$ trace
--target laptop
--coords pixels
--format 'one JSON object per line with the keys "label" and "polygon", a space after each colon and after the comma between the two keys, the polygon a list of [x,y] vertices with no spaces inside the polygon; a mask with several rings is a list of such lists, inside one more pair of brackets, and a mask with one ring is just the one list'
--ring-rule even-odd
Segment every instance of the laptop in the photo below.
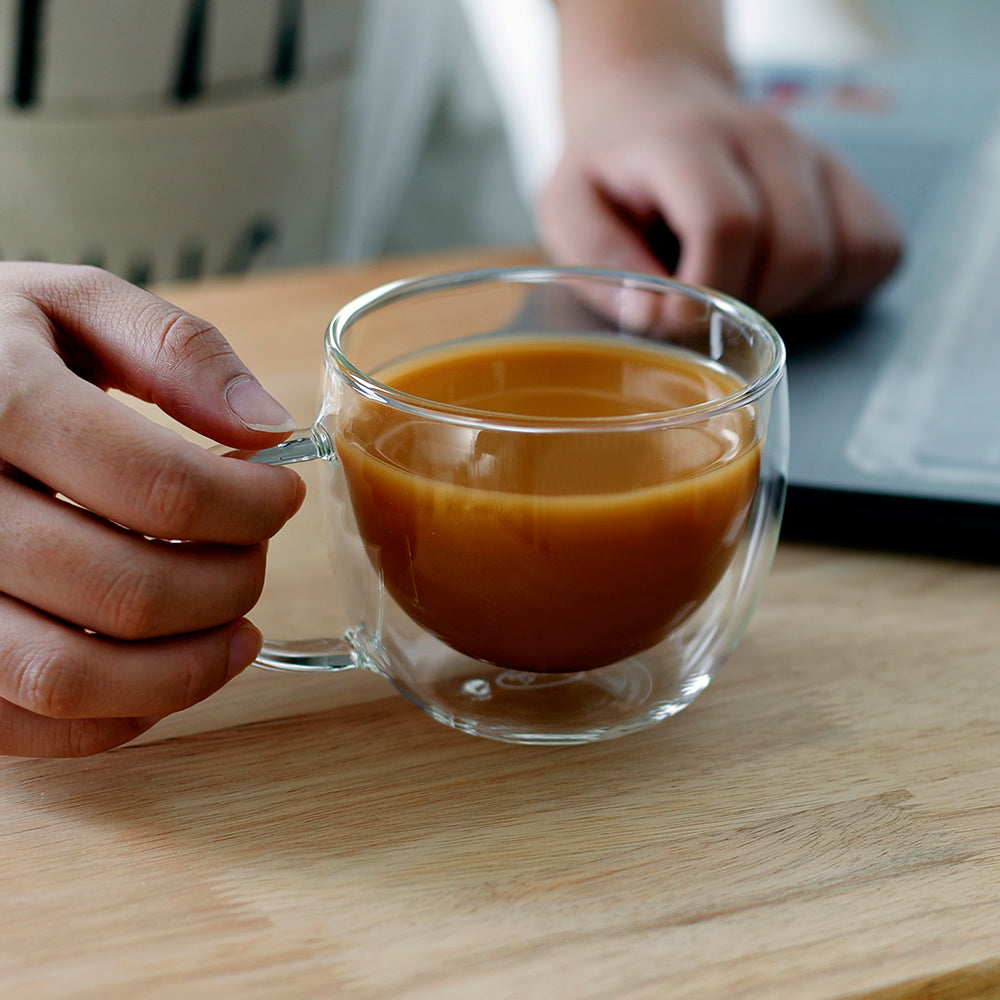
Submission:
{"label": "laptop", "polygon": [[788,346],[792,452],[784,535],[818,541],[938,553],[991,561],[1000,561],[1000,70],[975,69],[941,76],[902,65],[847,71],[760,70],[747,78],[748,95],[778,108],[799,128],[839,154],[893,210],[907,233],[907,254],[900,270],[856,313],[794,320],[779,326]]}

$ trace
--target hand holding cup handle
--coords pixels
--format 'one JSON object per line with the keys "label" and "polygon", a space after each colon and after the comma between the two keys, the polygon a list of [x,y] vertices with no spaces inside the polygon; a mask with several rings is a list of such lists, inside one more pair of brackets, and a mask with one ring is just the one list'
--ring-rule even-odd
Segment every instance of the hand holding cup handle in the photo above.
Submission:
{"label": "hand holding cup handle", "polygon": [[304,500],[303,481],[288,470],[219,460],[102,391],[110,387],[149,401],[199,433],[237,448],[258,449],[277,443],[294,424],[240,361],[217,329],[147,292],[96,268],[7,262],[0,265],[0,371],[0,632],[0,753],[22,756],[73,756],[94,753],[126,742],[166,716],[205,698],[255,659],[262,637],[246,618],[263,586],[266,544]]}

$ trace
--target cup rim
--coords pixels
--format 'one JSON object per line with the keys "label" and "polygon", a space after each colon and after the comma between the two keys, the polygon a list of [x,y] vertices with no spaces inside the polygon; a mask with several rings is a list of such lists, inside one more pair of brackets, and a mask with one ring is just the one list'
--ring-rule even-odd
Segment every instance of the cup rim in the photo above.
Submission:
{"label": "cup rim", "polygon": [[[468,269],[422,274],[387,282],[352,299],[338,310],[328,325],[324,341],[327,360],[335,365],[340,376],[360,395],[407,412],[466,426],[512,428],[523,431],[578,431],[635,430],[681,426],[743,408],[768,394],[785,374],[786,348],[774,326],[755,310],[734,297],[709,288],[661,276],[616,269],[540,265]],[[576,279],[591,279],[641,291],[677,293],[702,302],[739,323],[754,328],[771,347],[771,359],[758,376],[735,391],[692,406],[655,412],[607,417],[545,417],[493,412],[430,400],[393,388],[355,366],[341,347],[343,336],[354,322],[380,307],[423,292],[449,290],[490,283],[533,284]]]}

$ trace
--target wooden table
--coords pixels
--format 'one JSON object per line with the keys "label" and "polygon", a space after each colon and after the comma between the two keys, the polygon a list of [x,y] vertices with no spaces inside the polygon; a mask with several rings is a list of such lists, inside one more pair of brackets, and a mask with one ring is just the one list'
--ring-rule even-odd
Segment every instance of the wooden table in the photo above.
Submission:
{"label": "wooden table", "polygon": [[[710,689],[680,716],[640,735],[576,749],[518,748],[462,735],[431,721],[372,674],[300,678],[250,670],[203,705],[165,721],[132,746],[87,761],[0,761],[0,998],[429,998],[726,998],[940,998],[1000,997],[1000,568],[783,544],[759,610],[742,645]],[[219,324],[269,388],[307,424],[316,408],[321,335],[330,314],[356,292],[402,273],[511,258],[495,254],[415,260],[170,288],[170,298]],[[326,617],[327,572],[315,510],[305,509],[275,542],[268,588],[256,618],[267,630],[307,635],[312,619]]]}

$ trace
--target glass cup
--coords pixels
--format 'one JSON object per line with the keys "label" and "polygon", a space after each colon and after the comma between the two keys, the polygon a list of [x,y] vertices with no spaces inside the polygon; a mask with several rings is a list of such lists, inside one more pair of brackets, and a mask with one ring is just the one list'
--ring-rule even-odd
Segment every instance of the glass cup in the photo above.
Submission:
{"label": "glass cup", "polygon": [[324,401],[315,423],[277,446],[245,457],[273,464],[323,460],[323,496],[333,561],[352,626],[337,640],[266,641],[257,664],[273,669],[320,672],[359,667],[378,672],[431,717],[465,732],[515,743],[568,745],[621,736],[673,716],[702,692],[741,638],[768,574],[778,534],[786,482],[788,439],[783,343],[765,319],[731,297],[661,278],[602,270],[531,267],[460,272],[396,281],[361,296],[339,311],[326,331]]}

